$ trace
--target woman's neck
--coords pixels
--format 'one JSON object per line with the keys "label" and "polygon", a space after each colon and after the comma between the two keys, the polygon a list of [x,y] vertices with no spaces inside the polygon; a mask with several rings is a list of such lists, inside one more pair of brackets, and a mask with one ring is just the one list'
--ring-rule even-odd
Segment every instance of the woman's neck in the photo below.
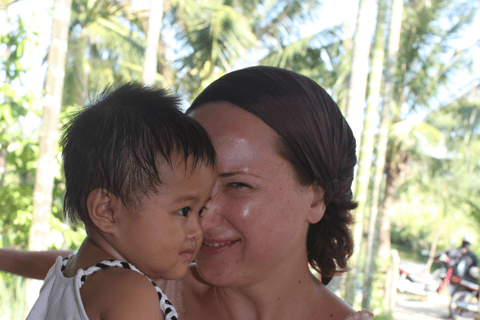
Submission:
{"label": "woman's neck", "polygon": [[219,308],[225,319],[252,319],[261,320],[302,318],[302,314],[309,309],[308,304],[309,300],[314,296],[317,286],[321,285],[310,273],[306,267],[304,271],[282,278],[273,275],[259,283],[251,286],[239,288],[228,288],[214,287],[213,290]]}
{"label": "woman's neck", "polygon": [[184,300],[187,310],[186,319],[220,319],[243,320],[248,319],[255,320],[292,319],[306,317],[314,312],[324,290],[329,291],[319,281],[312,276],[306,263],[302,267],[291,267],[287,270],[276,269],[271,272],[264,279],[248,285],[231,287],[198,286],[202,288],[192,295],[187,292],[193,287],[188,284],[193,277],[185,279],[187,293]]}

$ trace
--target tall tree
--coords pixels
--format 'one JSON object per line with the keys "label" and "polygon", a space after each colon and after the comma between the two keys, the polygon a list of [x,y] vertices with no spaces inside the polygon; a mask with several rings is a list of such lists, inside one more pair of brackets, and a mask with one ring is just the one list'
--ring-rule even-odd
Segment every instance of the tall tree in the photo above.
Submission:
{"label": "tall tree", "polygon": [[181,43],[176,53],[179,58],[177,62],[179,76],[176,87],[177,92],[188,98],[196,96],[206,85],[222,74],[244,65],[251,59],[249,54],[260,48],[260,54],[279,51],[292,43],[292,39],[299,37],[299,26],[315,15],[319,1],[289,0],[272,1],[268,0],[217,0],[205,1],[187,0],[181,1],[177,0],[171,2],[176,36]]}
{"label": "tall tree", "polygon": [[356,27],[353,40],[353,46],[351,66],[351,73],[349,82],[348,97],[345,115],[347,120],[352,128],[355,137],[359,143],[361,136],[361,132],[364,115],[364,108],[368,74],[369,70],[369,56],[374,24],[372,22],[372,14],[375,10],[376,0],[360,0],[357,17]]}
{"label": "tall tree", "polygon": [[[389,266],[388,261],[390,257],[390,249],[389,245],[390,241],[388,228],[390,224],[388,217],[385,217],[385,212],[380,210],[381,203],[383,202],[383,196],[381,199],[381,191],[387,155],[387,146],[392,113],[397,107],[395,103],[393,92],[394,77],[397,71],[397,67],[396,63],[399,49],[401,30],[403,7],[403,0],[393,0],[390,16],[389,38],[388,43],[385,78],[385,85],[383,88],[382,96],[384,100],[380,117],[380,125],[378,137],[373,185],[371,215],[375,217],[379,211],[381,215],[376,219],[375,224],[376,228],[381,228],[378,232],[378,237],[375,233],[372,243],[372,255],[379,261],[378,266]],[[384,245],[380,251],[376,248],[378,242]],[[384,305],[388,307],[391,304],[386,301]],[[377,252],[379,252],[379,256],[377,259]]]}
{"label": "tall tree", "polygon": [[[365,117],[359,155],[358,168],[354,192],[358,205],[357,211],[362,211],[366,217],[366,208],[367,196],[371,174],[376,128],[375,124],[379,118],[378,110],[383,71],[385,51],[384,47],[385,43],[385,36],[387,9],[388,5],[387,0],[379,0],[378,4],[377,21],[373,47],[372,48],[372,65],[369,79],[367,105],[365,112]],[[375,235],[376,215],[370,214],[368,228],[368,237],[364,268],[362,307],[366,309],[370,309],[370,299],[374,268],[373,261],[373,240]]]}
{"label": "tall tree", "polygon": [[[461,31],[470,21],[478,4],[471,2],[451,1],[407,1],[402,19],[410,23],[403,25],[396,59],[389,60],[395,63],[395,70],[392,78],[386,82],[381,126],[385,129],[402,120],[401,107],[407,107],[411,110],[428,107],[441,88],[448,84],[455,72],[466,65],[465,56],[451,47],[451,40],[458,36]],[[404,174],[403,170],[408,167],[407,163],[409,152],[402,148],[402,144],[396,144],[392,141],[386,142],[388,135],[381,133],[379,148],[387,146],[385,156],[385,171],[375,173],[377,177],[385,173],[384,194],[381,204],[378,261],[379,266],[388,266],[391,249],[391,220],[393,213],[392,209],[395,193],[399,186],[399,180]],[[389,293],[394,292],[394,288],[385,288],[384,296],[386,300],[390,299]],[[382,152],[377,155],[377,161],[382,161]],[[377,192],[376,188],[381,184],[376,184],[373,192]],[[377,169],[382,168],[381,164],[377,164]],[[375,178],[376,182],[383,179]],[[391,305],[385,300],[386,306]],[[377,274],[383,274],[379,269]]]}
{"label": "tall tree", "polygon": [[145,49],[145,38],[148,15],[143,11],[133,11],[131,1],[113,0],[72,0],[71,19],[68,42],[67,64],[63,97],[63,105],[82,105],[91,93],[97,93],[98,89],[112,82],[129,80],[133,78],[141,79],[143,69],[142,65]]}
{"label": "tall tree", "polygon": [[155,80],[155,76],[157,72],[158,50],[159,38],[163,14],[163,0],[150,0],[150,7],[148,23],[147,40],[143,69],[143,73],[142,77],[143,81],[147,84],[154,84]]}
{"label": "tall tree", "polygon": [[[56,158],[57,154],[57,145],[59,118],[61,107],[67,48],[71,6],[71,0],[55,0],[53,14],[53,18],[51,42],[48,58],[48,66],[45,86],[44,109],[42,118],[43,122],[41,131],[39,156],[36,173],[33,200],[33,206],[32,221],[30,229],[28,250],[44,250],[48,248],[49,220],[51,209],[52,196],[54,177],[58,170]],[[38,286],[32,285],[32,282],[27,282],[26,289],[26,311],[30,310],[38,294]]]}
{"label": "tall tree", "polygon": [[[353,45],[351,71],[350,77],[346,110],[346,118],[352,128],[358,146],[360,141],[364,115],[364,108],[368,74],[370,45],[373,31],[373,27],[370,14],[375,11],[376,0],[360,0],[356,28],[353,40]],[[354,237],[355,249],[350,261],[354,269],[347,274],[346,284],[345,299],[348,304],[353,305],[355,294],[355,287],[358,270],[358,261],[359,253],[362,241],[363,223],[363,212],[359,210],[355,210],[356,222],[354,228]]]}

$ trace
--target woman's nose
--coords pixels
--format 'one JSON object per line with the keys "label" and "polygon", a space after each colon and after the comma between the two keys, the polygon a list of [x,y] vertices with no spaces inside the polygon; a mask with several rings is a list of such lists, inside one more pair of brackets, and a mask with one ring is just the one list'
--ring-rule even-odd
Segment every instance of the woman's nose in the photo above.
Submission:
{"label": "woman's nose", "polygon": [[212,197],[212,198],[208,203],[202,214],[202,218],[201,223],[202,221],[203,230],[205,233],[221,225],[223,219],[219,212],[218,207],[219,209],[218,201],[215,201],[215,198]]}

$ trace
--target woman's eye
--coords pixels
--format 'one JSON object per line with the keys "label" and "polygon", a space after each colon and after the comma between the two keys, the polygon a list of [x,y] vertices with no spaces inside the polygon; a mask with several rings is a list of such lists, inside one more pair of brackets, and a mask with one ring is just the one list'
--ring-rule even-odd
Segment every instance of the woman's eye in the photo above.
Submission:
{"label": "woman's eye", "polygon": [[244,183],[238,182],[233,182],[229,184],[231,187],[236,188],[245,188],[243,187],[249,188],[250,186]]}
{"label": "woman's eye", "polygon": [[186,208],[183,208],[179,210],[175,211],[179,214],[185,217],[187,217],[190,210],[190,208],[188,207],[184,207]]}

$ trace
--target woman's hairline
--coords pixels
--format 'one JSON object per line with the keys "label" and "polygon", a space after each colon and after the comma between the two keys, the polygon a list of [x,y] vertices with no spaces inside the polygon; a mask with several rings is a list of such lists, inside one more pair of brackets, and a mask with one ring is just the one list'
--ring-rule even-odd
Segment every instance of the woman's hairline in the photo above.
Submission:
{"label": "woman's hairline", "polygon": [[195,111],[207,105],[213,105],[223,103],[241,109],[246,112],[253,115],[272,130],[275,135],[273,140],[271,143],[272,148],[278,156],[285,160],[290,165],[293,170],[295,181],[299,186],[308,186],[312,185],[317,182],[315,178],[313,181],[306,181],[302,177],[298,169],[294,165],[293,160],[289,156],[293,157],[292,152],[293,149],[288,147],[288,143],[286,139],[280,133],[267,123],[260,117],[249,109],[236,104],[227,100],[213,100],[215,101],[202,102],[201,104],[195,105],[193,109],[191,107],[186,110],[186,114],[187,114],[193,117]]}

